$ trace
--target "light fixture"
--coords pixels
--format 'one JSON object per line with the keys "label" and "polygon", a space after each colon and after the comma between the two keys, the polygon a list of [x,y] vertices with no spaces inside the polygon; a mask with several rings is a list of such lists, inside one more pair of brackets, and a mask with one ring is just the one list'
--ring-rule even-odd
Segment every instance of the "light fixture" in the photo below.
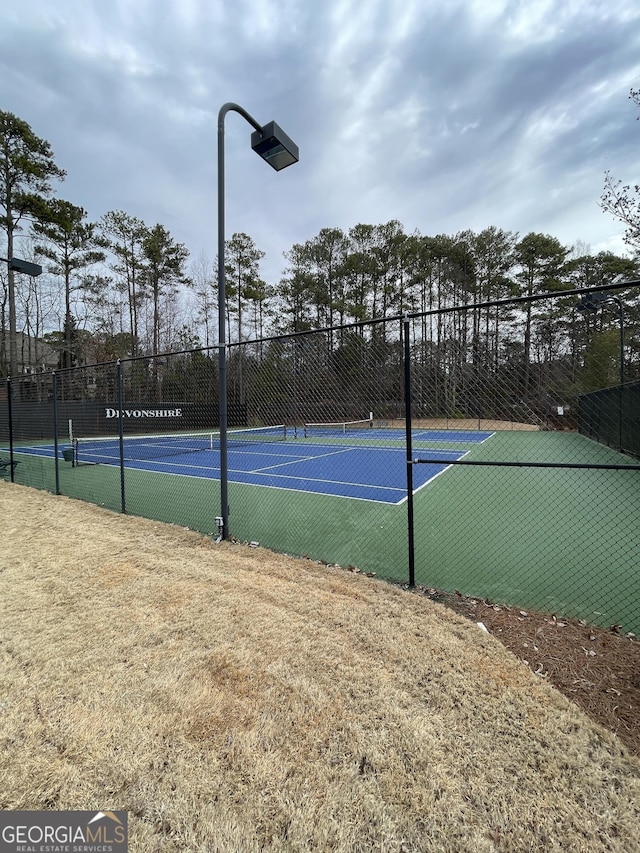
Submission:
{"label": "light fixture", "polygon": [[42,272],[42,268],[40,265],[17,258],[14,257],[10,259],[0,258],[0,261],[6,262],[9,270],[25,274],[34,277],[39,276]]}
{"label": "light fixture", "polygon": [[273,168],[278,171],[299,161],[299,148],[274,120],[251,134],[251,147]]}
{"label": "light fixture", "polygon": [[16,258],[12,258],[9,263],[9,269],[21,273],[34,277],[39,276],[42,272],[42,268],[40,265]]}

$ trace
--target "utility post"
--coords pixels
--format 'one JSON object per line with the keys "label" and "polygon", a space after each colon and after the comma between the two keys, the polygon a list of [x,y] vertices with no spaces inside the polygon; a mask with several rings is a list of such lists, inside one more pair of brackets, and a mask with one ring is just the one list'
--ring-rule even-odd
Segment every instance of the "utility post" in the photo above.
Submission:
{"label": "utility post", "polygon": [[9,317],[9,375],[14,377],[18,374],[17,365],[17,337],[16,322],[15,299],[15,272],[35,277],[39,276],[42,272],[42,266],[13,257],[9,259],[0,257],[0,261],[7,263],[8,275]]}

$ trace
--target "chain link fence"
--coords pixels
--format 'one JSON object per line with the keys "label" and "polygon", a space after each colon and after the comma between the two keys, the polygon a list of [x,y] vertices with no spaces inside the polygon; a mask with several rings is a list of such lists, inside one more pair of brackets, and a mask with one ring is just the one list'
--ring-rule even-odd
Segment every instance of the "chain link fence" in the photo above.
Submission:
{"label": "chain link fence", "polygon": [[[233,538],[401,582],[556,614],[640,634],[639,530],[640,526],[639,397],[637,329],[627,321],[626,340],[603,347],[603,335],[612,335],[575,312],[575,292],[557,295],[465,306],[229,345],[226,350],[229,533]],[[115,510],[173,523],[220,537],[221,495],[218,353],[215,347],[17,377],[0,383],[0,457],[6,479],[84,500]],[[627,361],[625,386],[616,383],[619,351]]]}

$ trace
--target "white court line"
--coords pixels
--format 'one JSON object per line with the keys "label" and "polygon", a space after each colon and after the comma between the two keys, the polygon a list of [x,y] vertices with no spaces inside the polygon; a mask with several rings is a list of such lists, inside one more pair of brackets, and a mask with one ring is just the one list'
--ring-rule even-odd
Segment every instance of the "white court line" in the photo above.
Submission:
{"label": "white court line", "polygon": [[[295,476],[284,474],[266,474],[270,477],[292,481],[299,481],[307,483],[320,483],[328,485],[340,485],[354,487],[364,489],[373,489],[378,491],[399,492],[406,492],[406,488],[347,481],[333,480],[329,480],[317,477]],[[259,474],[259,471],[249,471],[243,470],[235,472],[250,475]],[[336,496],[330,494],[327,496]]]}
{"label": "white court line", "polygon": [[[282,463],[261,468],[256,468],[245,472],[248,473],[258,473],[266,471],[270,471],[276,468],[284,467],[302,462],[307,462],[315,460],[334,456],[358,449],[359,448],[341,448],[330,453],[308,456],[301,456]],[[334,482],[332,481],[321,481],[324,482]]]}

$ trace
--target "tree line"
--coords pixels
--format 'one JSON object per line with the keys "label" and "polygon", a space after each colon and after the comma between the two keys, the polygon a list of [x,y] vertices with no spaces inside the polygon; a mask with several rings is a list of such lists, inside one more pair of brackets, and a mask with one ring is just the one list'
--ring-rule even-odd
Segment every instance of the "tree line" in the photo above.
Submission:
{"label": "tree line", "polygon": [[[493,371],[517,362],[526,388],[532,364],[566,357],[588,359],[588,350],[600,351],[606,362],[615,363],[616,313],[604,310],[589,318],[576,315],[576,301],[526,302],[447,314],[446,309],[581,287],[595,288],[639,277],[640,189],[606,176],[601,205],[625,224],[631,258],[603,251],[594,255],[586,245],[565,246],[552,235],[537,233],[522,235],[493,226],[481,230],[431,236],[406,232],[400,222],[357,224],[349,229],[323,228],[316,236],[284,252],[285,265],[279,282],[267,283],[260,272],[263,253],[248,234],[235,233],[226,242],[227,340],[234,343],[326,328],[328,355],[355,338],[381,348],[394,343],[391,323],[368,326],[364,323],[409,313],[422,316],[413,333],[421,360],[450,361],[453,349],[458,363]],[[57,353],[60,368],[215,345],[217,338],[217,265],[202,256],[194,259],[162,224],[149,225],[122,210],[108,212],[92,223],[82,207],[54,196],[66,173],[56,164],[51,146],[15,115],[0,111],[0,226],[5,236],[7,259],[17,254],[42,264],[46,275],[33,279],[0,265],[0,376],[23,372],[17,346],[18,334],[46,341]],[[629,379],[638,375],[640,302],[635,288],[623,293],[627,330],[624,353]],[[338,330],[353,325],[350,334]]]}

